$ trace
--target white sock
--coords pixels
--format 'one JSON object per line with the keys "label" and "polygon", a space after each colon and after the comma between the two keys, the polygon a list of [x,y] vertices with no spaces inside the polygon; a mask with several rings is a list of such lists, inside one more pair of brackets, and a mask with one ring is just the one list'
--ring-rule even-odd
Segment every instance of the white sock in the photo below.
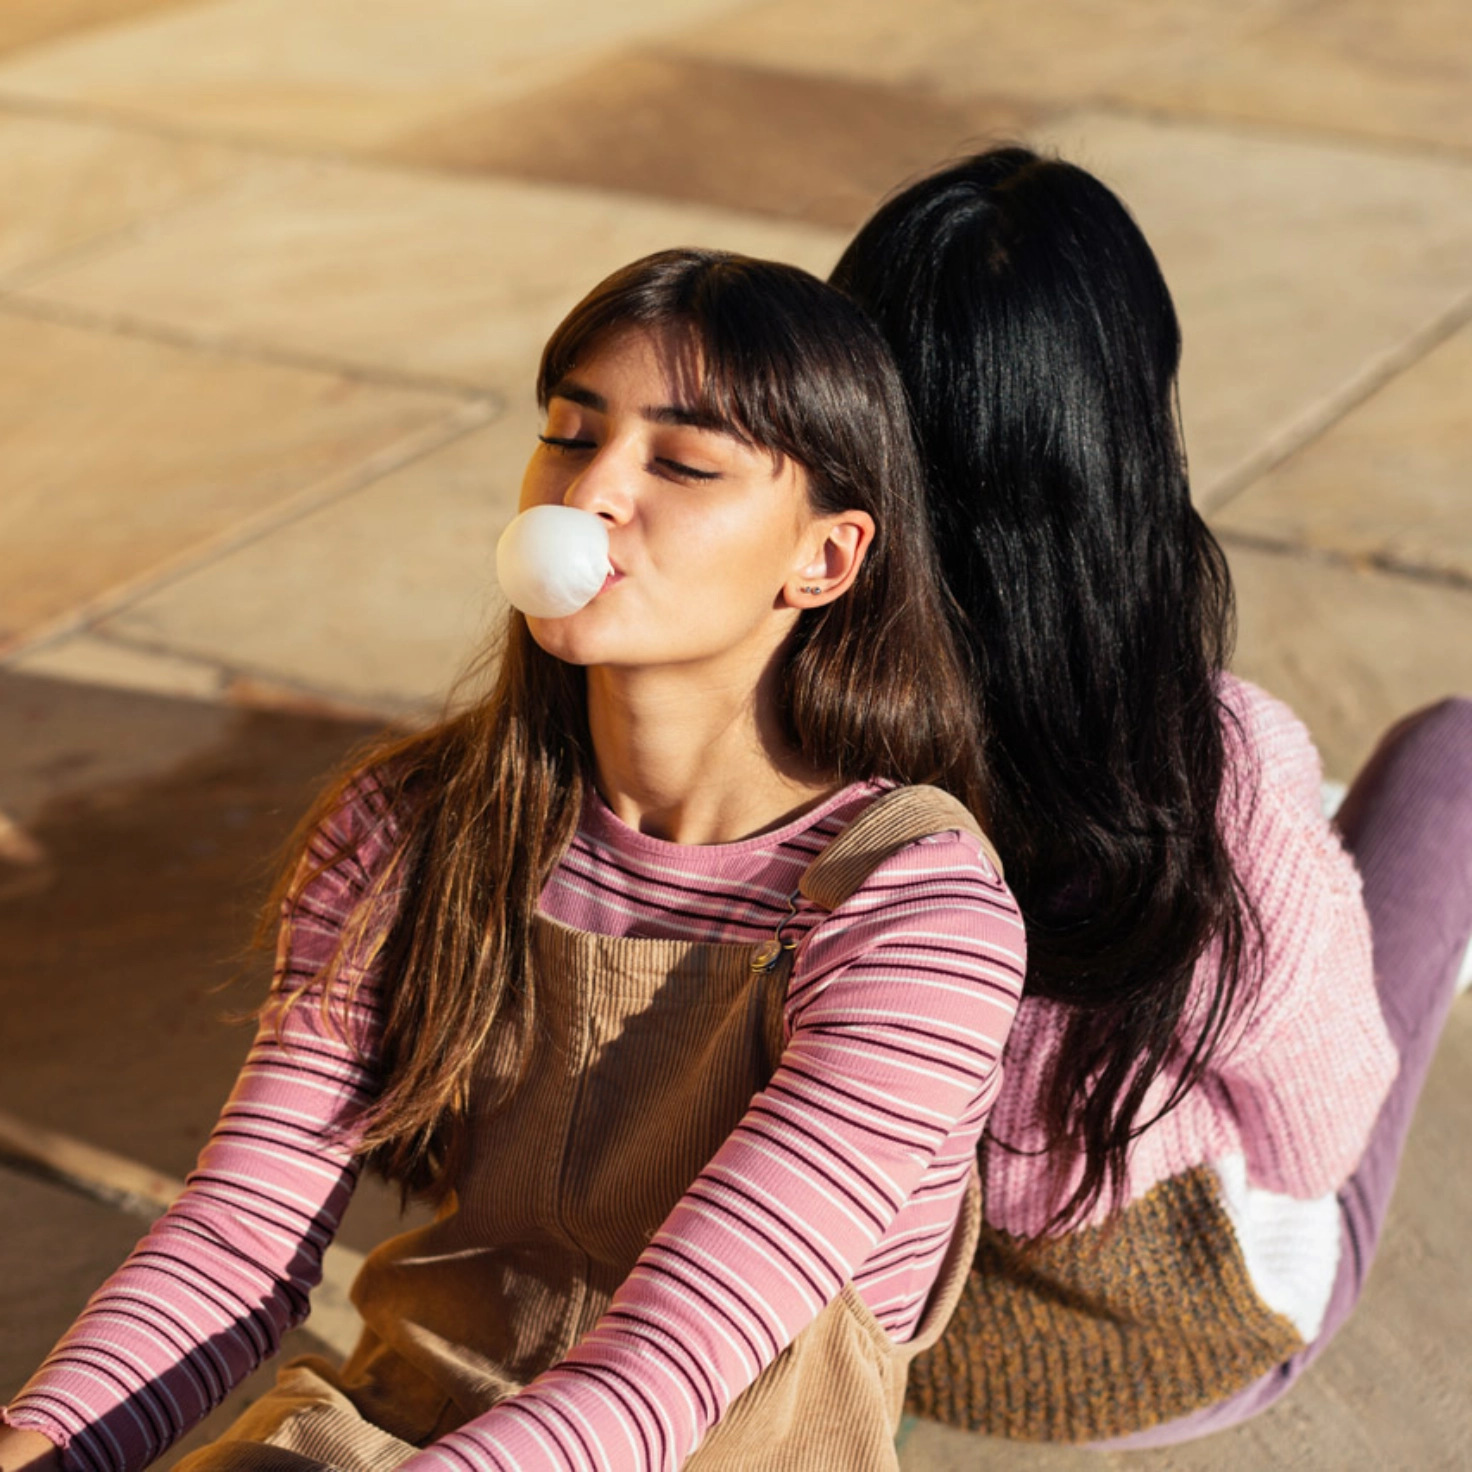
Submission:
{"label": "white sock", "polygon": [[1321,812],[1326,819],[1332,819],[1347,793],[1347,784],[1340,782],[1326,779],[1321,782]]}

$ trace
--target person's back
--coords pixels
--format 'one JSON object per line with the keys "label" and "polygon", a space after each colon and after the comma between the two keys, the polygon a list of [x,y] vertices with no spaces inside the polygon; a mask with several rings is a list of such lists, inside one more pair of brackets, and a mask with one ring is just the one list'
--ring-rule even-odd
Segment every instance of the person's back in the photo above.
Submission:
{"label": "person's back", "polygon": [[1234,620],[1226,559],[1191,504],[1175,401],[1181,339],[1169,293],[1148,245],[1119,199],[1083,169],[1003,147],[942,170],[887,201],[847,250],[832,279],[869,310],[890,342],[907,383],[927,470],[930,517],[971,657],[995,780],[989,819],[1029,926],[1028,990],[1007,1054],[1011,1066],[982,1150],[987,1219],[967,1295],[944,1345],[916,1366],[911,1406],[954,1423],[1023,1438],[1094,1441],[1142,1433],[1167,1442],[1233,1422],[1279,1394],[1343,1321],[1362,1281],[1430,1044],[1409,1047],[1375,978],[1413,973],[1415,1037],[1433,1037],[1456,970],[1438,951],[1420,967],[1384,916],[1407,880],[1436,895],[1444,930],[1472,925],[1472,798],[1441,832],[1399,833],[1395,873],[1364,864],[1395,812],[1386,775],[1456,790],[1449,757],[1472,769],[1472,717],[1464,703],[1441,708],[1406,731],[1350,797],[1343,821],[1375,919],[1375,959],[1355,868],[1317,806],[1318,761],[1305,731],[1285,707],[1225,674]]}
{"label": "person's back", "polygon": [[[975,1370],[958,1401],[956,1385],[934,1361],[919,1366],[911,1393],[914,1408],[1000,1435],[1032,1440],[1102,1440],[1172,1420],[1232,1394],[1311,1344],[1322,1328],[1338,1265],[1341,1227],[1336,1192],[1356,1164],[1397,1067],[1374,991],[1368,925],[1353,864],[1320,815],[1316,756],[1304,728],[1280,702],[1227,676],[1223,688],[1242,726],[1232,728],[1234,767],[1249,794],[1225,823],[1230,852],[1261,924],[1263,962],[1259,986],[1197,1082],[1161,1112],[1181,1079],[1181,1058],[1169,1059],[1142,1102],[1145,1127],[1130,1149],[1118,1205],[1104,1198],[1066,1231],[1047,1232],[1059,1182],[1037,1112],[1068,1036],[1069,1004],[1037,996],[1025,998],[1008,1042],[1005,1078],[982,1154],[986,1219],[972,1289],[951,1332]],[[1195,994],[1182,1023],[1185,1036],[1209,1006],[1218,960],[1210,950],[1197,965]]]}

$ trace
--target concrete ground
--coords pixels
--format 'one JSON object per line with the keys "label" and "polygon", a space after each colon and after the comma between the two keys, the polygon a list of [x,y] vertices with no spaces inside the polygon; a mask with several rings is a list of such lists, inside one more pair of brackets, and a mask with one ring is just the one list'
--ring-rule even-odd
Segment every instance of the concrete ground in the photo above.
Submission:
{"label": "concrete ground", "polygon": [[[541,338],[589,283],[637,253],[680,242],[727,246],[824,270],[878,197],[909,174],[986,139],[1015,136],[1060,148],[1119,189],[1156,245],[1180,307],[1187,346],[1182,397],[1197,498],[1229,551],[1242,605],[1237,666],[1304,714],[1335,777],[1347,777],[1396,714],[1472,681],[1472,59],[1463,0],[1044,0],[1022,7],[991,0],[567,0],[8,0],[0,9],[0,705],[0,1108],[175,1175],[185,1172],[245,1046],[219,1019],[259,997],[263,965],[244,949],[271,859],[315,782],[376,721],[431,713],[498,613],[489,552],[509,513],[535,418],[529,386]],[[1358,1317],[1293,1396],[1256,1424],[1182,1451],[1127,1456],[1009,1447],[921,1425],[903,1448],[907,1472],[976,1468],[1472,1467],[1472,1276],[1461,1232],[1472,1216],[1472,1001],[1455,1011],[1421,1110],[1380,1262]],[[0,1395],[12,1389],[139,1230],[135,1216],[0,1166]],[[344,1236],[362,1248],[392,1224],[392,1201],[366,1192]]]}

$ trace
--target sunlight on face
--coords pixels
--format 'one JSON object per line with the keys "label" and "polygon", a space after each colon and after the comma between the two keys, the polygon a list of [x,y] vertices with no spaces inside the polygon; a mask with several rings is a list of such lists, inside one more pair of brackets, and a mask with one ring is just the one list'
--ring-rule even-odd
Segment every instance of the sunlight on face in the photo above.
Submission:
{"label": "sunlight on face", "polygon": [[805,469],[702,419],[681,384],[680,356],[672,340],[631,329],[601,342],[550,395],[546,427],[523,480],[520,508],[558,502],[598,515],[608,528],[612,577],[592,603],[571,617],[530,620],[534,637],[548,652],[575,664],[633,667],[766,659],[788,634],[797,615],[784,598],[784,589],[823,543],[823,527],[810,508]]}

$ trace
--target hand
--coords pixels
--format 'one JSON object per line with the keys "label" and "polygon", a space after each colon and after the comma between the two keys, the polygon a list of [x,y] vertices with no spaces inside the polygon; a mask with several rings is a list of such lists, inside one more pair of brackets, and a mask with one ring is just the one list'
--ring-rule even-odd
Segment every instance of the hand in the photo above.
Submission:
{"label": "hand", "polygon": [[61,1472],[61,1453],[51,1440],[39,1432],[17,1428],[0,1427],[0,1472]]}

